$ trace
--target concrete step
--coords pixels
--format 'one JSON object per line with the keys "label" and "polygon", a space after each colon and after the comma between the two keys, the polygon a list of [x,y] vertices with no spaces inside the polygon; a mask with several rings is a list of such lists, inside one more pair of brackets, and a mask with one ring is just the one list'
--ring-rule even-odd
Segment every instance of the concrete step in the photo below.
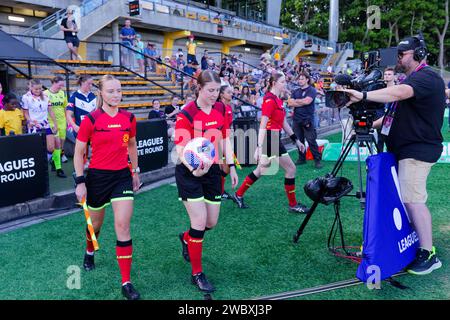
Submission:
{"label": "concrete step", "polygon": [[87,60],[81,61],[75,60],[71,60],[57,59],[56,62],[69,66],[111,66],[113,62],[107,61]]}

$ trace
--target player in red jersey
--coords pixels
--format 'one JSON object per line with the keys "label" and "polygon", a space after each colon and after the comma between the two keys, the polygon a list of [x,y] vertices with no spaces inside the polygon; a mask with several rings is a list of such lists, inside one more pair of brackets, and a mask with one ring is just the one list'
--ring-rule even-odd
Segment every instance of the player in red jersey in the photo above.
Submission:
{"label": "player in red jersey", "polygon": [[[93,227],[97,237],[104,220],[105,208],[110,202],[113,208],[115,229],[117,238],[116,253],[122,280],[122,293],[128,300],[136,300],[141,297],[130,281],[130,275],[132,260],[132,242],[130,232],[130,222],[133,212],[134,192],[138,190],[140,184],[136,140],[136,120],[133,114],[119,109],[118,106],[122,97],[120,81],[110,75],[104,75],[99,82],[99,95],[97,109],[89,114],[82,120],[75,145],[74,164],[76,175],[76,195],[79,201],[86,200],[92,220]],[[94,258],[94,250],[90,234],[86,230],[87,240],[87,247],[83,265],[86,271],[95,269]],[[83,173],[84,152],[89,141],[92,147],[92,155],[86,178]],[[131,173],[128,164],[128,157],[131,161],[132,167]]]}
{"label": "player in red jersey", "polygon": [[[190,219],[190,230],[179,235],[181,241],[183,258],[191,263],[192,271],[192,281],[202,292],[213,292],[216,288],[207,280],[202,268],[202,245],[205,231],[214,227],[217,223],[219,215],[221,199],[221,175],[219,165],[219,155],[225,154],[226,162],[230,167],[230,173],[233,189],[239,182],[233,162],[232,150],[224,105],[216,102],[218,97],[221,83],[219,76],[214,71],[203,71],[198,78],[199,91],[197,99],[188,104],[177,116],[175,131],[175,141],[177,153],[181,162],[176,165],[175,174],[179,197],[183,202]],[[216,151],[213,163],[208,163],[195,169],[185,160],[183,155],[185,146],[192,138],[201,136],[208,139],[214,144]]]}
{"label": "player in red jersey", "polygon": [[278,161],[280,166],[284,169],[285,173],[284,185],[289,204],[289,211],[299,213],[306,213],[310,210],[305,206],[297,201],[295,191],[295,181],[296,167],[282,143],[280,134],[283,129],[291,138],[300,150],[304,150],[305,146],[299,141],[293,132],[286,119],[286,112],[283,106],[283,101],[279,98],[286,90],[286,79],[283,73],[273,73],[269,81],[269,89],[263,99],[262,110],[262,114],[258,136],[258,144],[255,153],[255,159],[258,163],[257,168],[247,176],[242,184],[232,198],[236,202],[240,208],[248,208],[243,199],[244,194],[248,189],[261,175],[266,174],[272,163],[272,160]]}
{"label": "player in red jersey", "polygon": [[[221,85],[218,101],[219,103],[223,103],[225,107],[225,115],[228,129],[231,130],[233,119],[233,111],[231,106],[231,102],[233,94],[233,89],[226,83]],[[229,199],[230,195],[225,191],[225,186],[226,178],[230,172],[230,167],[229,167],[226,162],[220,164],[221,173],[222,199]]]}

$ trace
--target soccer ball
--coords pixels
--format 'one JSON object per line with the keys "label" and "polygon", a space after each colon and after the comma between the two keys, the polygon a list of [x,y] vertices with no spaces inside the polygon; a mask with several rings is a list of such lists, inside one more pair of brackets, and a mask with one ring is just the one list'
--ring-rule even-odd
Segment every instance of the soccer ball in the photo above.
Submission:
{"label": "soccer ball", "polygon": [[195,169],[204,164],[202,163],[208,162],[212,163],[214,159],[215,155],[215,149],[213,144],[208,139],[201,137],[197,137],[188,142],[184,149],[184,157],[188,164]]}

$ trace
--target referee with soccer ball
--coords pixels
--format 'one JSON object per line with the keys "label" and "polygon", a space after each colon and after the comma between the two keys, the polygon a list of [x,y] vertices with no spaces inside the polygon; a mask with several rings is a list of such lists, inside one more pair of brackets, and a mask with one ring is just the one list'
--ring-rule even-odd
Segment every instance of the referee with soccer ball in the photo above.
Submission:
{"label": "referee with soccer ball", "polygon": [[[217,224],[220,208],[222,192],[221,183],[221,172],[219,166],[219,160],[225,155],[226,163],[230,168],[230,175],[233,189],[238,183],[238,179],[235,166],[233,162],[233,154],[230,140],[225,107],[222,103],[216,103],[220,91],[221,81],[217,73],[208,70],[202,72],[197,79],[199,90],[197,99],[191,102],[178,114],[175,129],[175,141],[177,153],[181,163],[177,164],[175,174],[179,197],[183,202],[190,219],[190,229],[179,235],[182,245],[182,252],[183,258],[191,263],[192,271],[192,283],[197,286],[200,291],[207,293],[215,291],[214,287],[205,276],[202,266],[202,248],[205,231],[209,230]],[[196,144],[200,141],[196,148],[192,148],[192,144]]]}

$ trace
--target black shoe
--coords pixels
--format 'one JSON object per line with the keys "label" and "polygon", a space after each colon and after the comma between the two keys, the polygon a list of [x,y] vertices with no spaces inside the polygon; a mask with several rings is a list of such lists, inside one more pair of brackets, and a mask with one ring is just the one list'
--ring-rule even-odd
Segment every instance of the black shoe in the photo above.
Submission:
{"label": "black shoe", "polygon": [[123,285],[122,286],[122,293],[127,299],[128,300],[140,300],[140,295],[139,293],[130,282],[127,283]]}
{"label": "black shoe", "polygon": [[212,284],[208,281],[204,273],[202,272],[195,275],[192,275],[192,283],[198,287],[198,289],[204,292],[210,293],[215,291],[216,290]]}
{"label": "black shoe", "polygon": [[298,159],[295,164],[298,165],[302,165],[306,164],[306,160],[304,160]]}
{"label": "black shoe", "polygon": [[51,159],[49,162],[51,167],[51,171],[53,172],[57,170],[56,169],[54,161]]}
{"label": "black shoe", "polygon": [[300,203],[298,203],[294,206],[289,206],[289,211],[291,212],[305,214],[309,213],[310,209],[304,205]]}
{"label": "black shoe", "polygon": [[243,197],[239,197],[235,192],[235,194],[231,196],[231,199],[237,204],[240,209],[245,209],[250,207],[244,203],[244,199]]}
{"label": "black shoe", "polygon": [[427,250],[420,248],[418,249],[415,260],[407,267],[407,272],[412,274],[419,275],[425,275],[430,273],[434,270],[439,269],[442,265],[441,261],[437,258],[435,252],[434,246],[431,252]]}
{"label": "black shoe", "polygon": [[90,271],[95,269],[94,256],[95,255],[90,255],[86,253],[85,254],[83,264],[83,266],[86,271]]}
{"label": "black shoe", "polygon": [[184,233],[180,233],[179,236],[180,242],[181,240],[182,248],[182,255],[185,261],[190,262],[190,259],[187,244],[184,240]]}
{"label": "black shoe", "polygon": [[323,166],[320,161],[315,161],[315,163],[314,167],[317,169],[322,169],[323,167]]}
{"label": "black shoe", "polygon": [[231,199],[231,197],[225,190],[221,197],[223,201],[224,200]]}
{"label": "black shoe", "polygon": [[56,175],[61,178],[67,178],[67,177],[63,170],[61,169],[57,169],[56,171]]}

